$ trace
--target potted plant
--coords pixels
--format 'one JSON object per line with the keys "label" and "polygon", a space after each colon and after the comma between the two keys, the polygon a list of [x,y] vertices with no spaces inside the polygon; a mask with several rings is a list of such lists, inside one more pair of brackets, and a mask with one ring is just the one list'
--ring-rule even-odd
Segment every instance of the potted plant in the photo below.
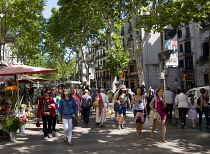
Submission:
{"label": "potted plant", "polygon": [[9,132],[10,137],[10,141],[12,142],[16,142],[16,135],[17,131],[20,127],[20,123],[19,119],[13,118],[8,118],[4,123],[3,130]]}
{"label": "potted plant", "polygon": [[21,135],[25,133],[25,125],[27,124],[28,120],[27,118],[22,117],[19,119],[20,123],[19,134]]}

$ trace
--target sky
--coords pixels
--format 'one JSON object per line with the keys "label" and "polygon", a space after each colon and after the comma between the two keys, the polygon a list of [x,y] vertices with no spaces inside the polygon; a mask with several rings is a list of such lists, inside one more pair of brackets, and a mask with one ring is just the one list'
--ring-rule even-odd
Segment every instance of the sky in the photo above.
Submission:
{"label": "sky", "polygon": [[49,18],[50,17],[52,13],[51,14],[51,10],[53,7],[58,8],[57,3],[58,0],[48,0],[47,4],[46,2],[45,11],[44,9],[43,14],[45,18]]}

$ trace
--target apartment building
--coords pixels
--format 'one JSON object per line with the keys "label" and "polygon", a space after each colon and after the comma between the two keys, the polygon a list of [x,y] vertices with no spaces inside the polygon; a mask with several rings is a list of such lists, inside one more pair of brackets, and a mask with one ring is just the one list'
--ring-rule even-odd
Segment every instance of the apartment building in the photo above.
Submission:
{"label": "apartment building", "polygon": [[196,23],[192,22],[185,24],[185,26],[179,29],[178,32],[178,42],[179,58],[179,62],[180,78],[182,78],[182,88],[186,89],[190,89],[194,87],[209,85],[209,58],[208,60],[209,54],[209,43],[208,45],[209,37],[209,29],[207,25],[203,24],[202,25],[203,28],[198,28]]}
{"label": "apartment building", "polygon": [[[144,77],[144,84],[147,90],[151,85],[154,88],[160,88],[161,86],[160,74],[161,70],[161,62],[159,57],[157,56],[161,53],[161,48],[160,33],[155,33],[151,32],[147,38],[147,39],[143,47],[143,61],[142,61]],[[134,52],[140,44],[144,35],[145,34],[143,29],[139,29],[138,31],[134,31],[133,29],[134,25],[133,26],[132,22],[127,22],[122,28],[121,32],[121,36],[125,37],[122,40],[124,48],[128,51],[129,49],[131,61],[128,66],[127,69],[126,78],[125,82],[127,87],[134,89],[139,86],[138,81],[138,76],[136,64],[136,58]],[[178,78],[178,63],[177,44],[176,37],[168,39],[166,39],[167,33],[170,30],[166,29],[169,30],[164,32],[164,46],[165,50],[173,50],[173,52],[165,62],[167,67],[165,67],[165,77],[166,85],[172,88],[172,89],[176,89],[180,86],[179,84],[180,82]],[[137,46],[135,43],[133,37],[134,37],[134,33],[136,33],[136,38]]]}

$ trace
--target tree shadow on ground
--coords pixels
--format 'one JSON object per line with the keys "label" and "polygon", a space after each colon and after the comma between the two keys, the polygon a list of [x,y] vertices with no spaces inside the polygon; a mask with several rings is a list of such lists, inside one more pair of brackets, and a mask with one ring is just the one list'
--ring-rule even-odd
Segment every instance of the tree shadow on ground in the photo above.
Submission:
{"label": "tree shadow on ground", "polygon": [[168,143],[161,142],[161,128],[159,127],[155,134],[155,139],[150,139],[150,130],[143,130],[142,135],[146,138],[137,138],[135,135],[135,126],[133,120],[133,116],[131,112],[127,117],[126,129],[122,130],[118,130],[117,122],[112,121],[109,117],[103,128],[95,125],[95,115],[92,115],[90,119],[90,125],[85,127],[80,119],[78,127],[75,127],[73,131],[73,146],[69,146],[66,142],[63,141],[63,129],[62,124],[57,124],[57,131],[53,133],[54,137],[47,140],[43,140],[42,128],[37,128],[35,125],[35,121],[31,121],[30,128],[27,124],[25,135],[17,138],[17,143],[10,143],[9,139],[0,141],[0,154],[13,153],[40,153],[38,154],[47,153],[51,154],[74,153],[101,153],[158,153],[186,153],[190,152],[197,153],[208,153],[210,150],[208,139],[210,134],[207,132],[196,129],[192,130],[187,129],[183,130],[178,127],[173,126],[167,124],[167,137]]}

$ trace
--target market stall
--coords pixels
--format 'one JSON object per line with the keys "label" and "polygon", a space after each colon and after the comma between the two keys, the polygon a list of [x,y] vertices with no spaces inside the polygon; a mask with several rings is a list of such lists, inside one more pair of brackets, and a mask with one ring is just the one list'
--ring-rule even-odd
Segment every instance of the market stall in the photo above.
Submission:
{"label": "market stall", "polygon": [[42,68],[24,65],[22,64],[14,64],[2,69],[0,69],[0,76],[9,76],[13,75],[17,78],[14,80],[11,79],[11,84],[7,86],[3,85],[2,86],[0,92],[0,129],[4,129],[3,130],[8,132],[11,134],[16,134],[17,130],[22,128],[20,127],[24,125],[25,125],[27,121],[27,116],[30,116],[30,111],[29,109],[29,113],[26,114],[25,109],[26,106],[23,104],[21,104],[22,100],[22,97],[20,97],[19,90],[19,80],[18,80],[20,75],[29,74],[51,73],[54,73],[58,71],[54,69],[44,68]]}

